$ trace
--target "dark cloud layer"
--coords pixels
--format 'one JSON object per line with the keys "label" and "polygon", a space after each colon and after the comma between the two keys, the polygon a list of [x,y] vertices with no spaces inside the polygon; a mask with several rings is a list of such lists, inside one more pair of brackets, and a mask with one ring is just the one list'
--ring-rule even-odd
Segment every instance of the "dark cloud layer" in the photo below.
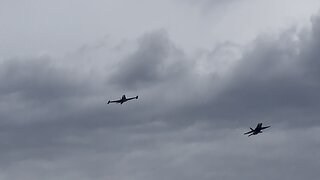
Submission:
{"label": "dark cloud layer", "polygon": [[159,31],[147,34],[140,38],[138,42],[138,47],[136,51],[125,59],[120,66],[115,76],[112,80],[126,89],[135,87],[135,88],[147,86],[156,84],[162,81],[166,81],[170,78],[176,78],[182,73],[186,71],[186,59],[182,51],[176,48],[172,42],[168,39],[167,34],[164,30]]}
{"label": "dark cloud layer", "polygon": [[245,53],[239,64],[233,71],[231,79],[225,87],[223,92],[219,96],[212,100],[212,106],[218,110],[210,115],[221,114],[224,118],[230,116],[239,120],[248,118],[252,120],[257,119],[265,119],[270,122],[283,122],[287,124],[308,125],[318,124],[318,119],[319,115],[317,111],[319,107],[320,98],[317,92],[319,91],[319,74],[317,70],[319,61],[318,54],[317,45],[319,41],[318,33],[319,19],[314,22],[311,32],[311,36],[307,39],[295,32],[285,32],[277,38],[273,40],[262,38],[255,41],[252,49]]}
{"label": "dark cloud layer", "polygon": [[[62,66],[53,58],[21,58],[4,60],[0,68],[0,113],[0,144],[1,148],[0,179],[166,179],[170,180],[187,179],[300,179],[305,178],[316,180],[320,175],[316,169],[320,164],[318,151],[320,141],[316,138],[319,133],[319,69],[320,17],[315,17],[312,22],[312,29],[301,32],[289,30],[276,37],[260,37],[252,43],[226,73],[216,73],[206,72],[210,63],[215,64],[219,56],[212,56],[217,50],[210,52],[203,52],[207,66],[199,68],[201,59],[190,58],[171,42],[166,31],[158,31],[146,34],[137,41],[136,48],[125,56],[121,55],[110,67],[110,62],[97,61],[99,68],[85,73],[77,65],[73,68]],[[272,125],[272,129],[260,136],[248,139],[242,135],[244,128],[255,125],[258,121]],[[108,99],[119,98],[124,93],[141,96],[138,100],[122,105],[105,105]],[[78,57],[90,52],[83,52],[75,58],[69,57],[63,60],[76,64],[80,62]],[[97,72],[102,69],[112,73]],[[94,47],[85,51],[95,51]]]}
{"label": "dark cloud layer", "polygon": [[[120,67],[115,80],[122,88],[131,88],[134,83],[136,89],[143,89],[154,86],[161,89],[161,93],[155,90],[153,95],[158,97],[159,111],[162,117],[152,117],[156,119],[162,119],[168,123],[182,125],[204,120],[214,125],[233,126],[243,126],[262,121],[275,124],[282,123],[292,126],[307,126],[318,125],[318,111],[320,99],[318,95],[319,87],[318,61],[317,54],[318,39],[317,34],[318,19],[314,18],[313,27],[310,31],[301,33],[292,28],[276,37],[260,37],[251,44],[227,75],[222,75],[209,73],[205,76],[199,76],[195,71],[195,64],[190,63],[182,52],[177,50],[163,33],[147,34],[142,40],[136,52],[128,57]],[[174,62],[172,66],[164,69],[167,58]],[[207,56],[207,61],[214,63],[215,57]],[[172,52],[180,52],[178,57]],[[158,85],[159,81],[163,84]]]}

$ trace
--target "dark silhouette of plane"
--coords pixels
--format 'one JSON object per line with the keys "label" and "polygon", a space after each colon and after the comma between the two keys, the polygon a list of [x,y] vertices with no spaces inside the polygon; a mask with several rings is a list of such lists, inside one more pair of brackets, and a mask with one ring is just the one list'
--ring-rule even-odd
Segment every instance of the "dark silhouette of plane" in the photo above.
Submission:
{"label": "dark silhouette of plane", "polygon": [[258,123],[255,129],[252,129],[250,126],[250,130],[252,130],[243,134],[245,135],[249,134],[248,137],[253,136],[251,135],[256,135],[263,132],[261,130],[271,127],[272,126],[268,126],[262,127],[262,123]]}
{"label": "dark silhouette of plane", "polygon": [[110,99],[107,104],[112,103],[118,103],[122,104],[127,101],[134,99],[138,99],[138,96],[137,96],[130,98],[126,98],[126,97],[124,94],[121,99],[112,101]]}

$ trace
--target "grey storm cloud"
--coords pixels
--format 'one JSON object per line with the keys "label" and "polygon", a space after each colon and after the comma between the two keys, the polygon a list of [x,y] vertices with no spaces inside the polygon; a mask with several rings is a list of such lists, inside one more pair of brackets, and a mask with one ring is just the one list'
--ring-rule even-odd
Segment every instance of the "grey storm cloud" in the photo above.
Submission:
{"label": "grey storm cloud", "polygon": [[75,76],[72,77],[70,72],[59,69],[55,65],[52,60],[48,57],[41,57],[39,58],[31,58],[26,60],[17,58],[15,59],[10,59],[6,61],[1,64],[1,83],[3,84],[0,89],[1,95],[17,94],[23,98],[31,99],[41,101],[50,101],[64,97],[71,96],[78,92],[84,92],[83,85],[80,89],[81,83]]}
{"label": "grey storm cloud", "polygon": [[[100,68],[111,73],[83,73],[82,69],[72,69],[60,65],[54,58],[46,57],[42,58],[8,59],[1,64],[0,71],[1,115],[0,130],[1,162],[0,179],[141,179],[166,179],[171,180],[208,179],[298,179],[307,178],[311,180],[319,178],[319,173],[315,167],[319,167],[319,154],[314,150],[319,149],[319,141],[316,137],[319,133],[319,74],[319,47],[320,17],[315,17],[312,22],[312,29],[300,32],[291,29],[275,37],[260,37],[244,50],[241,56],[225,74],[205,72],[206,68],[199,71],[198,66],[200,59],[190,57],[170,40],[169,35],[163,30],[148,33],[137,40],[135,49],[125,56],[121,55],[112,65],[99,61]],[[249,140],[242,135],[244,128],[261,121],[272,126],[273,132]],[[122,105],[106,105],[107,98],[119,98],[123,94],[140,96],[139,100]],[[207,63],[215,63],[217,56],[211,56],[218,50],[214,49],[210,52],[204,52]],[[65,59],[75,64],[79,62],[78,57],[95,50],[95,46],[87,49],[75,58],[69,57]],[[96,47],[101,52],[105,46]],[[285,124],[286,128],[278,125]]]}
{"label": "grey storm cloud", "polygon": [[[318,124],[318,110],[320,101],[318,94],[319,88],[318,53],[317,48],[319,39],[317,35],[319,19],[314,17],[312,29],[308,31],[298,32],[294,29],[290,29],[282,33],[277,37],[259,37],[244,51],[241,57],[226,76],[209,73],[203,77],[195,73],[195,65],[191,63],[183,53],[172,45],[168,39],[167,35],[161,32],[146,35],[140,39],[140,43],[136,51],[125,59],[120,65],[113,81],[123,88],[147,89],[153,86],[160,88],[162,92],[155,92],[151,96],[160,97],[159,102],[164,106],[159,108],[159,114],[163,114],[161,118],[170,123],[181,125],[187,122],[192,124],[203,120],[215,125],[236,126],[265,121],[271,123],[277,123],[295,126],[310,126]],[[216,60],[209,53],[207,61],[212,63]],[[172,62],[170,66],[166,66],[168,58]],[[226,43],[226,49],[230,48]],[[163,84],[158,85],[159,81]]]}
{"label": "grey storm cloud", "polygon": [[174,46],[174,45],[169,39],[167,34],[164,30],[160,30],[155,32],[147,34],[142,37],[138,41],[138,46],[135,52],[127,57],[122,63],[119,67],[112,81],[120,85],[124,88],[134,88],[152,85],[156,84],[160,82],[165,81],[171,78],[179,80],[181,74],[187,71],[186,60],[183,52]]}
{"label": "grey storm cloud", "polygon": [[[281,34],[277,38],[273,37],[261,37],[255,40],[250,48],[245,51],[240,59],[232,70],[229,76],[218,78],[224,83],[218,93],[214,93],[214,88],[215,84],[207,83],[212,85],[212,94],[206,94],[207,99],[193,99],[195,103],[186,105],[182,107],[178,114],[182,114],[187,117],[193,117],[195,122],[202,119],[210,121],[214,124],[228,125],[228,126],[248,124],[263,121],[276,124],[281,123],[291,126],[308,126],[319,125],[318,119],[319,115],[318,111],[319,107],[320,97],[318,93],[320,87],[319,80],[319,56],[317,48],[319,43],[319,19],[317,16],[313,21],[312,29],[308,32],[304,31],[300,33],[291,29]],[[214,82],[214,77],[211,81]]]}

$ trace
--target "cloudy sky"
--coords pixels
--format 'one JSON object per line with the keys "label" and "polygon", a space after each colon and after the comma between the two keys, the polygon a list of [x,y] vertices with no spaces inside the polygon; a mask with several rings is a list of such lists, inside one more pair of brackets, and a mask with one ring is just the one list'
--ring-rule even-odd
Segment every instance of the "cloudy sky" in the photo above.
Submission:
{"label": "cloudy sky", "polygon": [[[320,93],[320,0],[134,0],[0,0],[0,180],[33,180],[37,179],[56,180],[92,180],[245,180],[249,179],[268,180],[272,179],[293,180],[317,180],[320,176]],[[260,122],[272,126],[261,134],[249,138],[242,134]],[[139,95],[139,99],[122,105],[106,104],[107,100],[120,98],[124,94],[131,96]]]}

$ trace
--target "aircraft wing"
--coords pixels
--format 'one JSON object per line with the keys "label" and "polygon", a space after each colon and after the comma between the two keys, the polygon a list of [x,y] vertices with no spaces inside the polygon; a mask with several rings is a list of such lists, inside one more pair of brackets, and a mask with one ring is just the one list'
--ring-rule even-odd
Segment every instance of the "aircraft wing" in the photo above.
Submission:
{"label": "aircraft wing", "polygon": [[120,100],[112,100],[114,101],[110,101],[110,103],[120,103],[122,101]]}
{"label": "aircraft wing", "polygon": [[253,130],[250,131],[245,133],[244,134],[244,135],[249,134],[253,132]]}
{"label": "aircraft wing", "polygon": [[261,130],[271,127],[272,126],[267,126],[265,127],[261,127]]}

